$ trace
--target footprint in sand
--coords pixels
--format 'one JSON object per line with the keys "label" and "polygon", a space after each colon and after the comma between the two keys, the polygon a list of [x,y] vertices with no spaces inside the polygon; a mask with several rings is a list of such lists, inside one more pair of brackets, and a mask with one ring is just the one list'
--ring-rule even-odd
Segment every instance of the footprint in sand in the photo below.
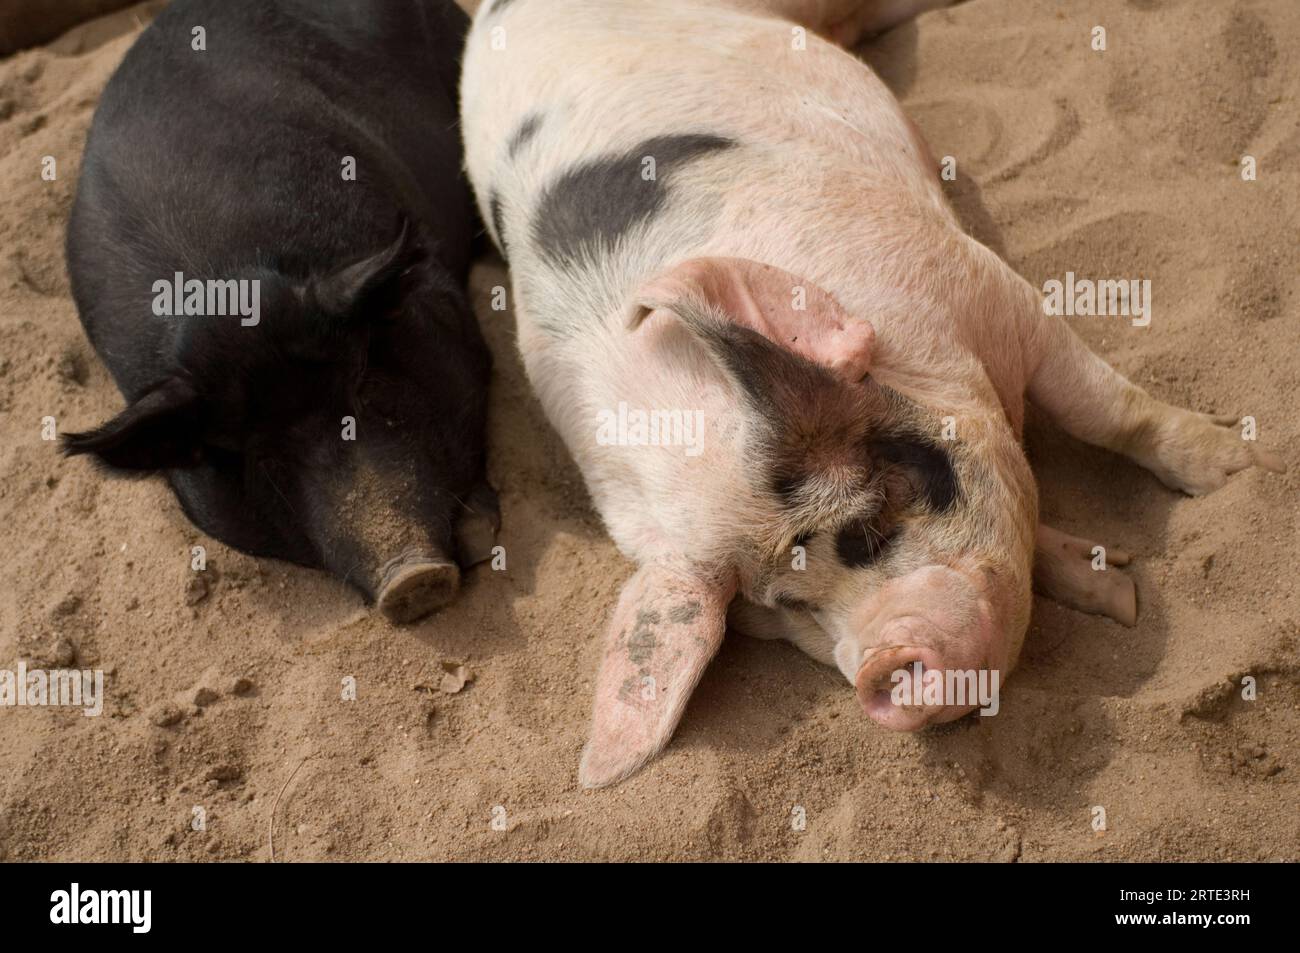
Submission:
{"label": "footprint in sand", "polygon": [[1138,31],[1133,41],[1144,53],[1118,62],[1103,99],[1108,113],[1134,135],[1150,142],[1166,141],[1177,146],[1178,160],[1217,164],[1238,159],[1258,136],[1272,112],[1282,118],[1270,80],[1278,55],[1278,46],[1267,24],[1252,11],[1194,8],[1179,25],[1181,43],[1157,42],[1154,24],[1149,39]]}
{"label": "footprint in sand", "polygon": [[[1057,222],[1060,227],[1052,240],[1017,256],[1013,264],[1030,282],[1039,286],[1049,278],[1061,279],[1066,271],[1073,271],[1078,278],[1104,279],[1150,279],[1154,294],[1178,283],[1178,264],[1195,258],[1195,239],[1175,220],[1149,212],[1124,211],[1082,221],[1072,218]],[[1081,319],[1083,323],[1101,324],[1109,318]]]}
{"label": "footprint in sand", "polygon": [[1002,182],[1015,178],[1023,171],[1046,160],[1069,145],[1080,131],[1079,117],[1073,106],[1064,99],[1007,88],[983,87],[973,95],[907,104],[907,109],[922,129],[936,156],[953,155],[958,161],[959,176],[970,175],[984,183]]}

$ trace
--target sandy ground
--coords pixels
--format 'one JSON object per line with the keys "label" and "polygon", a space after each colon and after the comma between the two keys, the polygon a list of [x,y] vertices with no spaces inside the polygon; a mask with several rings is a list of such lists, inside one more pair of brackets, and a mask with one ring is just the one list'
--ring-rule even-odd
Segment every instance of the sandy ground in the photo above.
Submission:
{"label": "sandy ground", "polygon": [[[602,626],[629,568],[605,537],[576,470],[533,402],[513,351],[513,321],[487,308],[489,289],[506,278],[499,260],[478,267],[474,291],[498,367],[492,399],[491,474],[502,495],[507,571],[473,570],[456,605],[412,628],[391,627],[331,577],[230,551],[191,528],[161,480],[107,481],[40,438],[43,416],[76,430],[114,413],[122,401],[82,335],[68,291],[61,246],[85,134],[100,90],[148,15],[138,7],[80,27],[49,45],[0,62],[0,663],[104,669],[108,699],[102,718],[52,708],[0,708],[0,857],[7,859],[269,859],[273,820],[275,859],[1300,859],[1300,594],[1296,581],[1300,323],[1297,310],[1300,7],[1291,0],[973,1],[900,28],[862,50],[915,116],[937,153],[959,160],[951,197],[968,226],[1036,283],[1065,274],[1152,279],[1155,308],[1149,329],[1102,317],[1072,319],[1093,348],[1157,395],[1189,406],[1256,415],[1265,441],[1289,458],[1291,475],[1243,474],[1206,499],[1179,498],[1141,470],[1032,422],[1028,439],[1049,522],[1134,551],[1142,617],[1134,630],[1038,601],[1022,664],[1003,694],[1003,713],[912,736],[889,735],[862,718],[849,686],[790,647],[729,636],[664,757],[616,789],[584,793],[575,786]],[[460,692],[443,691],[443,674],[462,662],[473,678]],[[210,568],[195,584],[188,551],[207,545]],[[1258,699],[1246,702],[1229,680],[1257,678]],[[1093,25],[1108,27],[1108,51],[1088,48]],[[1239,158],[1257,157],[1258,181],[1242,182]],[[44,155],[57,157],[57,180],[41,180]],[[346,676],[356,678],[357,700],[340,699]],[[1106,831],[1091,826],[1095,806],[1106,809]]]}

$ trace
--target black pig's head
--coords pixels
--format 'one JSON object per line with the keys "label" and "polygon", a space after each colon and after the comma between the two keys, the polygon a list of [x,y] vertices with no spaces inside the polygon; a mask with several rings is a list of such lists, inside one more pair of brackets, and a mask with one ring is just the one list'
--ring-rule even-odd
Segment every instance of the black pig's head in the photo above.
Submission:
{"label": "black pig's head", "polygon": [[463,294],[447,272],[424,255],[416,228],[404,227],[399,238],[377,251],[323,272],[295,274],[267,268],[241,277],[258,283],[257,323],[216,315],[159,318],[177,323],[160,375],[117,416],[92,431],[65,436],[65,452],[90,455],[116,472],[166,472],[188,515],[199,527],[238,549],[326,569],[359,588],[396,622],[415,619],[451,598],[459,583],[459,569],[486,556],[497,521],[495,498],[483,480],[486,388],[490,360]]}

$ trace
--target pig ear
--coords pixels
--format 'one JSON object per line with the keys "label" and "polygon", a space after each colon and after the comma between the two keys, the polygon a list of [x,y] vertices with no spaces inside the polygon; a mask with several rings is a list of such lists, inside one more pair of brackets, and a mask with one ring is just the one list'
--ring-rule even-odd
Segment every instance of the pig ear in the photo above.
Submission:
{"label": "pig ear", "polygon": [[150,471],[194,466],[200,461],[202,452],[198,424],[200,404],[197,396],[188,384],[178,378],[172,378],[135,401],[115,417],[93,431],[64,434],[61,448],[66,455],[91,454],[110,468],[131,471]]}
{"label": "pig ear", "polygon": [[806,433],[831,419],[866,419],[859,403],[862,388],[848,384],[824,368],[775,343],[757,331],[717,315],[716,309],[690,298],[675,301],[672,309],[656,308],[645,316],[646,323],[674,320],[686,328],[725,373],[739,393],[758,413],[778,426],[779,432]]}
{"label": "pig ear", "polygon": [[592,730],[580,763],[579,780],[584,787],[602,787],[632,774],[661,750],[669,740],[701,675],[723,640],[727,608],[736,588],[735,578],[713,579],[694,570],[652,563],[642,567],[625,585],[607,630],[604,653],[597,678]]}
{"label": "pig ear", "polygon": [[807,280],[779,268],[746,259],[711,257],[686,260],[643,285],[635,296],[635,319],[639,321],[656,309],[667,309],[684,318],[702,308],[756,333],[784,349],[826,369],[843,380],[858,382],[870,371],[875,331],[866,319],[849,315],[828,292]]}
{"label": "pig ear", "polygon": [[309,289],[316,302],[327,312],[340,315],[369,316],[389,303],[403,274],[420,260],[424,254],[416,229],[403,219],[399,235],[389,245],[359,260],[343,266],[324,276],[311,279]]}

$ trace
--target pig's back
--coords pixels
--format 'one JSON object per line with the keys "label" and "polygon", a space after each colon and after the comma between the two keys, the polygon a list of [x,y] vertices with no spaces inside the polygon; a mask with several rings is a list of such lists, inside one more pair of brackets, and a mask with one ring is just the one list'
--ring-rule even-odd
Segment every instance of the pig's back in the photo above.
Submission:
{"label": "pig's back", "polygon": [[[839,235],[840,256],[859,260],[908,245],[900,220],[918,218],[942,229],[951,217],[915,132],[884,85],[854,57],[810,34],[804,51],[792,49],[791,25],[710,4],[509,0],[498,14],[489,7],[477,16],[467,49],[462,91],[467,158],[483,212],[502,234],[520,300],[544,331],[562,334],[577,330],[574,314],[614,318],[636,284],[669,263],[698,254],[727,255],[761,260],[821,282],[848,306],[872,296],[873,282],[833,272],[826,254],[827,235]],[[607,170],[636,173],[640,155],[657,153],[662,201],[613,241],[600,243],[600,216],[627,219],[630,211],[600,175],[581,175],[605,161]],[[569,254],[562,233],[547,225],[564,199],[569,204],[569,220],[597,234],[589,255]],[[492,50],[493,31],[504,31],[504,50]]]}
{"label": "pig's back", "polygon": [[[396,4],[381,0],[347,0],[323,5],[304,0],[185,0],[171,4],[136,42],[106,89],[93,123],[69,231],[69,267],[79,305],[94,340],[94,314],[108,307],[146,312],[152,282],[180,270],[189,278],[233,278],[260,266],[295,274],[352,260],[392,241],[399,214],[414,215],[442,244],[431,251],[458,279],[466,274],[477,221],[463,172],[456,122],[456,77],[466,18],[449,0]],[[356,157],[356,181],[342,178],[344,156]],[[206,52],[192,50],[193,29],[204,28]]]}

